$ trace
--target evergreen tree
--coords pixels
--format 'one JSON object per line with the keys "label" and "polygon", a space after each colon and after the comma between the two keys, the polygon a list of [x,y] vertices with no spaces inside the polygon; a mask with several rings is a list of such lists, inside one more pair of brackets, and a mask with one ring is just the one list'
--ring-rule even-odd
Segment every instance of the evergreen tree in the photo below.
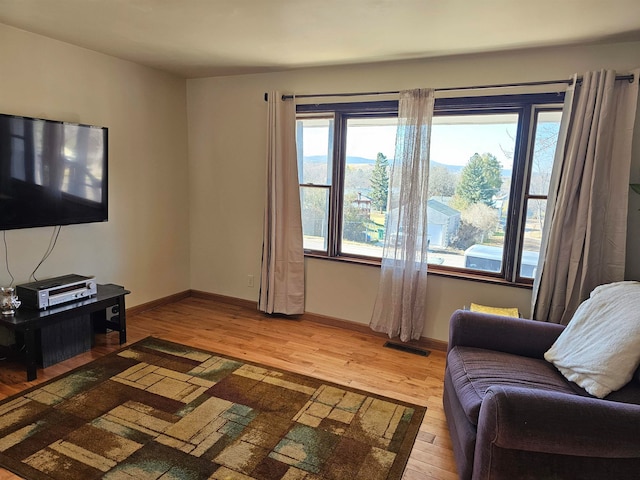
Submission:
{"label": "evergreen tree", "polygon": [[377,156],[373,171],[371,175],[371,187],[372,187],[370,196],[372,201],[372,208],[379,211],[385,211],[387,207],[389,185],[388,164],[387,156],[379,152]]}
{"label": "evergreen tree", "polygon": [[493,206],[493,197],[499,192],[502,185],[501,171],[502,167],[500,163],[493,154],[487,153],[480,155],[476,153],[470,159],[467,165],[462,169],[459,182],[456,188],[456,196],[460,202],[467,206],[478,203],[482,203],[489,206]]}

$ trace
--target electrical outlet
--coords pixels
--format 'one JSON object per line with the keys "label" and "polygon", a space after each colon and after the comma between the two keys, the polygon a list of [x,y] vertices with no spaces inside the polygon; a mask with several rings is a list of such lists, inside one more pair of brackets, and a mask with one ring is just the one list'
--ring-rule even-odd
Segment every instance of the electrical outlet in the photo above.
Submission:
{"label": "electrical outlet", "polygon": [[252,275],[248,275],[247,284],[248,287],[254,287],[254,276]]}

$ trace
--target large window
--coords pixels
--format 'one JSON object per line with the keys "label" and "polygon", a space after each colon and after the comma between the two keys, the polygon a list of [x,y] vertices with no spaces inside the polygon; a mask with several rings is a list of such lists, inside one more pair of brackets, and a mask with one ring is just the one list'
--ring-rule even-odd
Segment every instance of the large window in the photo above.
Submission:
{"label": "large window", "polygon": [[[429,262],[433,271],[504,279],[511,282],[528,283],[534,276],[538,257],[550,178],[559,128],[563,96],[556,94],[477,97],[436,100],[432,132],[428,211]],[[367,103],[298,106],[297,134],[303,223],[304,247],[308,255],[375,262],[381,258],[386,229],[389,171],[394,155],[397,118],[397,102]]]}

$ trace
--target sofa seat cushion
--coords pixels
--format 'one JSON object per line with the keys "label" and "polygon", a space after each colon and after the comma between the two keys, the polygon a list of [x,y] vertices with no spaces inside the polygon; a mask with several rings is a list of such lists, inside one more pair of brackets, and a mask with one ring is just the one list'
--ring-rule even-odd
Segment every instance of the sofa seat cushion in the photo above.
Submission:
{"label": "sofa seat cushion", "polygon": [[570,383],[549,363],[544,360],[470,347],[456,346],[450,350],[447,359],[447,364],[453,388],[468,419],[473,425],[477,425],[480,407],[487,389],[492,386],[515,386],[571,394],[576,394]]}

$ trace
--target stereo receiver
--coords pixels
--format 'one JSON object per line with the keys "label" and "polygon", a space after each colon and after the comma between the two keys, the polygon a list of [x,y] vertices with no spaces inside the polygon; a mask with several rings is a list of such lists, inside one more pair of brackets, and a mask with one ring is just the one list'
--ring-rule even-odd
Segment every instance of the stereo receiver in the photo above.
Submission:
{"label": "stereo receiver", "polygon": [[68,302],[78,300],[96,295],[97,293],[97,287],[93,277],[88,277],[75,274],[70,274],[16,286],[16,292],[23,305],[32,308],[43,309]]}

